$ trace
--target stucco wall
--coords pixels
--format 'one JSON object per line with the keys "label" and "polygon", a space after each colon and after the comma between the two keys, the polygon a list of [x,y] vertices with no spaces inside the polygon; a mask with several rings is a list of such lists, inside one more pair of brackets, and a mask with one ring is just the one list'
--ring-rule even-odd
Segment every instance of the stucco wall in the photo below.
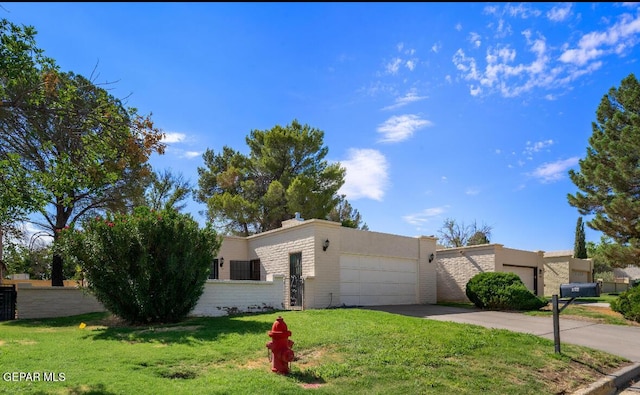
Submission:
{"label": "stucco wall", "polygon": [[61,287],[31,287],[20,284],[17,288],[17,303],[16,307],[18,319],[48,318],[69,316],[87,313],[105,311],[104,307],[94,296],[79,288]]}
{"label": "stucco wall", "polygon": [[219,266],[218,279],[223,280],[230,280],[230,260],[249,260],[248,243],[247,238],[234,236],[223,236],[223,241],[217,257],[220,261],[220,258],[224,258],[224,262],[222,267]]}
{"label": "stucco wall", "polygon": [[284,289],[284,276],[268,276],[269,281],[229,280],[207,280],[203,293],[196,306],[190,314],[192,316],[207,316],[214,317],[237,313],[266,311],[283,309]]}

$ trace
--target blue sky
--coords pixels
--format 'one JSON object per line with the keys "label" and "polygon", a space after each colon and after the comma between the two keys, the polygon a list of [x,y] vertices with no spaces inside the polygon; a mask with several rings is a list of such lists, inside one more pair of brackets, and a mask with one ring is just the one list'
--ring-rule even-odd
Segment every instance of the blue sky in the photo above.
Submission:
{"label": "blue sky", "polygon": [[[372,230],[409,236],[436,235],[446,217],[469,225],[473,221],[493,227],[491,241],[510,248],[548,251],[572,249],[578,211],[567,203],[567,194],[577,191],[566,174],[585,156],[597,108],[604,94],[631,73],[635,73],[640,52],[640,5],[631,3],[0,3],[0,17],[37,28],[37,45],[63,69],[87,76],[94,72],[97,83],[111,82],[110,91],[143,114],[151,113],[156,125],[167,133],[167,154],[150,159],[155,170],[171,169],[197,185],[197,169],[207,148],[219,152],[225,144],[246,154],[245,137],[254,129],[264,130],[296,120],[324,131],[329,161],[341,163],[348,171],[342,191]],[[201,223],[203,206],[192,201],[187,208]],[[598,241],[601,233],[586,229],[588,241]]]}

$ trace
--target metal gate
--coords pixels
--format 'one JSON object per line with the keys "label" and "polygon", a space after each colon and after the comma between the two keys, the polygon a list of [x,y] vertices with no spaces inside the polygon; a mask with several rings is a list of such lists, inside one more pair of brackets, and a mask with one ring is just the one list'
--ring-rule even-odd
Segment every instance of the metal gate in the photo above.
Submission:
{"label": "metal gate", "polygon": [[290,297],[290,307],[295,309],[303,307],[303,299],[304,287],[302,275],[302,270],[301,253],[290,254],[290,285],[289,289]]}
{"label": "metal gate", "polygon": [[16,308],[17,294],[14,283],[10,285],[0,285],[0,321],[14,320],[16,317]]}

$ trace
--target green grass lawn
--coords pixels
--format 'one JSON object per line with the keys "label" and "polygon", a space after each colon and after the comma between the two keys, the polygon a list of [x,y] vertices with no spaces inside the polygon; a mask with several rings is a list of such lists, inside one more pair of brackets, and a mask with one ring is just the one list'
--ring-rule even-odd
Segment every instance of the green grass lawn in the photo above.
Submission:
{"label": "green grass lawn", "polygon": [[[295,394],[312,392],[319,394],[554,394],[571,392],[629,364],[623,358],[564,343],[562,354],[555,354],[553,341],[531,335],[467,325],[429,320],[361,309],[330,309],[270,313],[213,318],[191,318],[179,324],[144,327],[124,326],[107,314],[92,314],[58,319],[0,322],[0,394]],[[282,315],[291,331],[296,359],[291,365],[291,374],[284,376],[271,372],[266,345],[270,339],[267,334],[278,315]],[[40,374],[40,381],[12,381],[11,372]],[[59,381],[50,381],[52,373]]]}

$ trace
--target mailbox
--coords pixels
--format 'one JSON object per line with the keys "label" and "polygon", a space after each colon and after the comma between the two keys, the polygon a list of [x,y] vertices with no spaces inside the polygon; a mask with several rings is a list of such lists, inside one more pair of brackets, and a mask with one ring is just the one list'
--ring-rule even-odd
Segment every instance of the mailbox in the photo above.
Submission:
{"label": "mailbox", "polygon": [[600,283],[576,283],[560,284],[560,297],[562,298],[573,297],[571,298],[582,297],[599,297],[601,292]]}

